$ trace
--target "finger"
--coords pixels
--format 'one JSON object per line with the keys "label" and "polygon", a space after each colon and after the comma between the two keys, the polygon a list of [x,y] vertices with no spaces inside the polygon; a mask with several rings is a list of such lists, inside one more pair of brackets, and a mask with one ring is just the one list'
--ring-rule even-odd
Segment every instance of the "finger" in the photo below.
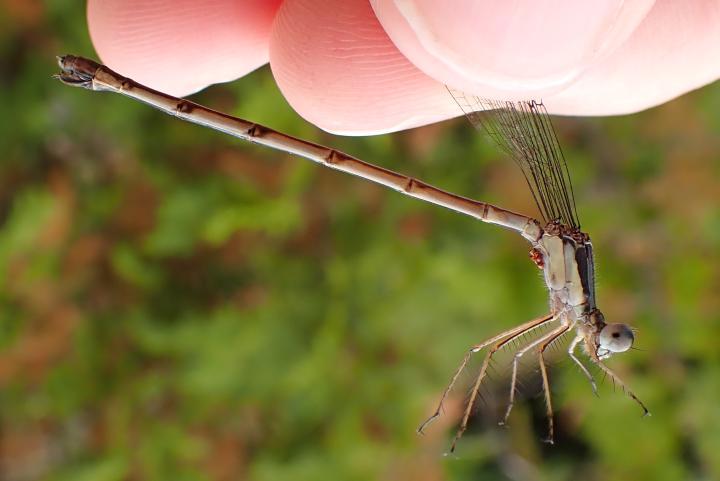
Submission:
{"label": "finger", "polygon": [[555,112],[578,115],[605,115],[635,112],[665,102],[686,92],[714,81],[720,77],[720,62],[715,61],[720,48],[720,5],[712,0],[689,2],[676,2],[672,0],[662,0],[657,2],[647,17],[623,46],[614,54],[599,62],[582,74],[576,83],[548,100],[548,105],[552,105]]}
{"label": "finger", "polygon": [[440,2],[433,0],[373,0],[372,4],[379,20],[393,41],[408,59],[430,76],[459,89],[476,93],[494,89],[501,98],[539,98],[567,87],[587,68],[605,56],[615,51],[630,35],[652,7],[653,0],[578,2],[574,0],[524,0],[509,2],[474,0],[451,0]]}
{"label": "finger", "polygon": [[176,95],[184,95],[201,89],[212,83],[228,81],[246,74],[268,61],[268,40],[273,19],[281,0],[214,0],[206,1],[184,0],[89,0],[87,13],[91,38],[99,56],[107,65],[149,86]]}
{"label": "finger", "polygon": [[296,111],[309,121],[328,131],[351,135],[365,135],[404,129],[458,115],[458,111],[443,84],[432,79],[413,66],[394,46],[380,25],[366,0],[286,0],[278,12],[270,42],[271,68],[281,91]]}

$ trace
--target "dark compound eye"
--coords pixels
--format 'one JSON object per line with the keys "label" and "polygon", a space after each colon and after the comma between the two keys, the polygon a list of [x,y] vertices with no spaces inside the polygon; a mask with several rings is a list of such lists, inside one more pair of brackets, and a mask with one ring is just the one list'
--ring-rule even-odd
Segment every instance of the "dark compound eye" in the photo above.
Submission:
{"label": "dark compound eye", "polygon": [[599,337],[599,343],[600,347],[611,352],[624,352],[631,348],[634,341],[634,335],[632,329],[626,324],[615,323],[613,324],[607,324],[601,331]]}

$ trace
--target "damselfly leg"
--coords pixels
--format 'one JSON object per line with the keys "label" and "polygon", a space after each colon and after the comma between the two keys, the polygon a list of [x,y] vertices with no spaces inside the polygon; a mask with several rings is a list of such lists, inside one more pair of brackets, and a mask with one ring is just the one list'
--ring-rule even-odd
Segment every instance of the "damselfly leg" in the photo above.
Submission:
{"label": "damselfly leg", "polygon": [[544,358],[544,353],[547,347],[564,335],[572,328],[574,323],[564,323],[561,327],[556,330],[552,335],[548,336],[540,346],[538,350],[538,358],[543,384],[543,389],[546,405],[546,415],[548,422],[548,436],[545,441],[550,444],[554,444],[554,419],[552,405],[551,394],[547,369]]}
{"label": "damselfly leg", "polygon": [[567,351],[569,356],[579,367],[581,371],[587,378],[591,385],[594,394],[599,397],[596,383],[594,378],[587,368],[582,363],[575,354],[578,345],[584,338],[582,335],[578,334],[573,340],[570,344]]}
{"label": "damselfly leg", "polygon": [[650,416],[650,413],[648,409],[645,405],[627,386],[617,374],[604,364],[605,363],[594,354],[596,353],[591,353],[590,358],[602,371],[610,377],[615,384],[619,385],[623,392],[636,402],[640,406],[643,411],[643,416]]}
{"label": "damselfly leg", "polygon": [[[423,434],[425,428],[437,418],[442,413],[445,401],[455,384],[460,375],[464,370],[473,354],[478,352],[494,343],[486,355],[477,380],[475,385],[479,386],[485,374],[490,361],[494,353],[501,349],[504,345],[522,335],[527,333],[544,324],[555,320],[557,318],[551,314],[546,316],[529,321],[521,325],[502,332],[495,336],[479,344],[473,346],[469,349],[458,368],[452,377],[450,382],[443,392],[435,412],[418,427],[417,432]],[[469,405],[475,400],[471,399]]]}

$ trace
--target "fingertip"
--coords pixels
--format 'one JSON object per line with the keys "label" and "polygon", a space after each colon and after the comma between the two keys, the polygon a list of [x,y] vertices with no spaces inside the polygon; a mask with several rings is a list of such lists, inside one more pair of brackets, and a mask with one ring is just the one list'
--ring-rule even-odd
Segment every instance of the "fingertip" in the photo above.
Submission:
{"label": "fingertip", "polygon": [[534,0],[507,2],[468,0],[451,0],[440,2],[429,0],[398,1],[394,0],[372,0],[372,6],[380,22],[403,54],[428,75],[461,90],[499,98],[537,98],[544,97],[569,85],[593,62],[617,48],[632,32],[652,6],[653,0],[613,1],[588,3],[571,0]]}
{"label": "fingertip", "polygon": [[578,80],[563,91],[547,100],[554,113],[576,115],[614,115],[632,113],[666,102],[688,91],[698,88],[720,78],[720,63],[709,61],[708,52],[717,52],[720,48],[720,6],[713,0],[690,2],[674,2],[667,0],[657,2],[642,23],[616,52],[593,65]]}
{"label": "fingertip", "polygon": [[99,56],[108,66],[149,86],[176,95],[185,95],[201,89],[212,83],[228,81],[246,74],[268,61],[268,40],[273,19],[280,0],[252,0],[241,2],[229,0],[216,0],[201,2],[189,0],[124,0],[88,0],[87,15],[91,39]]}
{"label": "fingertip", "polygon": [[380,25],[368,3],[363,0],[348,0],[341,2],[330,0],[286,0],[278,12],[270,41],[271,68],[280,89],[293,108],[304,118],[323,129],[335,133],[349,135],[369,135],[400,130],[439,121],[459,114],[443,84],[428,77],[414,66],[398,51]]}

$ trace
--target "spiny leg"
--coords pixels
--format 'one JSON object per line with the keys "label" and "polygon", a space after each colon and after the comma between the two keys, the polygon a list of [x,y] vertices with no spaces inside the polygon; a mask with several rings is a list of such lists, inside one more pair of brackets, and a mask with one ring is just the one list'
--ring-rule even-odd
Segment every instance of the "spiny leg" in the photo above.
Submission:
{"label": "spiny leg", "polygon": [[494,354],[512,339],[522,334],[523,333],[516,333],[511,337],[499,341],[489,350],[484,359],[479,373],[474,384],[468,401],[464,413],[461,423],[451,445],[450,452],[454,452],[457,443],[467,428],[470,416],[476,399],[479,393],[479,389],[483,379],[485,378],[489,364]]}
{"label": "spiny leg", "polygon": [[568,354],[570,357],[580,368],[589,381],[594,394],[599,397],[596,383],[593,376],[589,371],[575,355],[575,351],[579,342],[585,338],[582,335],[578,334],[574,339],[569,346],[568,350]]}
{"label": "spiny leg", "polygon": [[524,324],[512,330],[510,335],[496,342],[488,352],[483,361],[480,371],[473,387],[460,425],[451,445],[450,452],[454,452],[457,443],[467,428],[468,422],[476,399],[478,395],[480,386],[486,374],[492,356],[506,344],[515,338],[545,323],[550,322],[555,320],[557,316],[549,315],[542,318],[537,319]]}
{"label": "spiny leg", "polygon": [[506,424],[514,404],[517,381],[518,366],[520,358],[527,352],[541,343],[549,339],[554,335],[563,329],[566,330],[566,326],[564,324],[558,328],[535,340],[524,347],[514,355],[510,389],[510,393],[508,405],[503,420],[500,424]]}
{"label": "spiny leg", "polygon": [[[491,344],[506,339],[495,350],[499,349],[503,345],[522,334],[526,333],[539,326],[554,319],[552,314],[532,320],[503,332],[479,344],[473,346],[469,349],[445,390],[444,390],[439,403],[434,413],[418,427],[417,432],[422,434],[425,427],[437,418],[441,414],[444,403],[451,390],[473,354],[478,352]],[[484,366],[481,372],[483,376],[487,366]]]}
{"label": "spiny leg", "polygon": [[626,394],[634,400],[643,410],[643,416],[649,416],[650,414],[649,410],[644,404],[627,386],[616,374],[599,359],[595,356],[589,356],[593,362],[606,374],[613,380],[613,382],[618,384]]}
{"label": "spiny leg", "polygon": [[548,420],[548,436],[547,441],[550,445],[554,443],[554,419],[551,398],[551,394],[547,369],[544,359],[544,352],[550,344],[566,333],[573,325],[569,323],[561,326],[556,334],[553,335],[540,345],[538,352],[538,359],[540,367],[546,404],[546,413]]}

